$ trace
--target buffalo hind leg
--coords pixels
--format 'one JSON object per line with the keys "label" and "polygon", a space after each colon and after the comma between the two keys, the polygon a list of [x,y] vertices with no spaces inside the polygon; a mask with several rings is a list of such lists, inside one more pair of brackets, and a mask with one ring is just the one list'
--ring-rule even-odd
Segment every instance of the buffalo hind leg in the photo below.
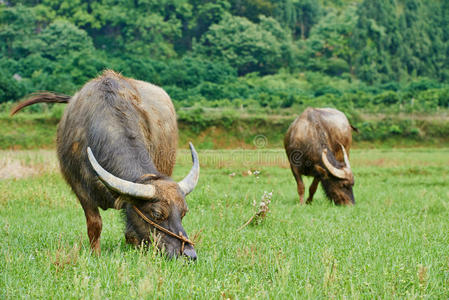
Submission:
{"label": "buffalo hind leg", "polygon": [[85,207],[83,206],[87,224],[87,230],[91,248],[92,252],[98,255],[100,254],[100,237],[102,229],[102,220],[98,208]]}
{"label": "buffalo hind leg", "polygon": [[293,166],[291,169],[297,183],[297,191],[300,199],[300,203],[301,205],[304,204],[304,199],[305,189],[304,184],[302,180],[301,175]]}
{"label": "buffalo hind leg", "polygon": [[309,188],[309,195],[307,201],[306,199],[306,204],[310,204],[313,200],[313,197],[317,189],[319,183],[319,179],[315,177],[310,187]]}

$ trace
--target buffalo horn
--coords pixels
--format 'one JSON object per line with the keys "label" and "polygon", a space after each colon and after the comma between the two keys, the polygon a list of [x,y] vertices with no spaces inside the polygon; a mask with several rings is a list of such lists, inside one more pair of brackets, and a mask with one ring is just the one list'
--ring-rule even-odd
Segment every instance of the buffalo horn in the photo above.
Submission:
{"label": "buffalo horn", "polygon": [[151,185],[147,184],[140,184],[124,180],[113,175],[107,171],[98,163],[91,150],[89,146],[87,149],[88,155],[89,160],[98,177],[107,187],[116,192],[122,195],[144,199],[148,200],[153,198],[155,194],[155,187]]}
{"label": "buffalo horn", "polygon": [[197,184],[199,177],[200,167],[199,162],[198,155],[192,143],[189,143],[190,148],[192,157],[193,165],[190,171],[186,177],[178,183],[178,185],[184,194],[185,195],[186,195],[193,191],[193,190]]}
{"label": "buffalo horn", "polygon": [[327,149],[325,148],[322,153],[322,160],[325,166],[331,174],[338,178],[343,179],[347,178],[347,175],[344,169],[340,169],[336,167],[329,162],[327,158]]}
{"label": "buffalo horn", "polygon": [[344,161],[347,169],[348,169],[350,172],[351,168],[349,161],[348,156],[344,147],[341,143],[340,146],[341,146],[343,153],[344,157]]}

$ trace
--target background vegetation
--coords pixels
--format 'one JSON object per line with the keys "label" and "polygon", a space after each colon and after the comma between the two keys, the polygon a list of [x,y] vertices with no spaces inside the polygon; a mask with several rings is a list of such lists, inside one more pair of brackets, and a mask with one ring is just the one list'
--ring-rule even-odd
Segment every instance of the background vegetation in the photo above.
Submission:
{"label": "background vegetation", "polygon": [[[37,0],[1,1],[0,9],[0,103],[11,103],[34,91],[47,90],[71,94],[106,68],[111,68],[128,76],[158,84],[168,91],[176,105],[183,137],[209,136],[214,141],[203,144],[213,147],[232,147],[239,143],[250,145],[255,132],[247,124],[255,120],[263,134],[272,137],[270,145],[280,146],[281,135],[295,116],[308,106],[330,106],[342,110],[361,131],[355,140],[371,142],[395,141],[399,144],[449,143],[449,20],[449,5],[447,1],[402,0],[315,1],[311,0],[254,0],[248,1],[226,0],[150,0],[128,1],[101,0],[97,1]],[[32,127],[30,119],[43,119],[37,123],[49,127],[55,124],[54,119],[45,124],[44,117],[29,117],[27,123]],[[225,142],[219,143],[215,137],[226,131],[233,135]],[[45,113],[50,108],[36,105],[27,111]],[[0,121],[5,126],[11,123],[4,114]],[[0,109],[5,113],[12,104],[4,104]],[[269,131],[270,127],[282,130],[276,134]],[[58,108],[52,115],[56,118],[61,114]],[[46,136],[43,142],[35,145],[49,145]],[[7,148],[10,144],[1,142],[0,147]]]}
{"label": "background vegetation", "polygon": [[409,104],[413,98],[418,110],[433,110],[439,107],[448,107],[449,57],[449,4],[445,1],[401,0],[330,1],[294,0],[276,1],[264,0],[236,1],[166,0],[112,1],[23,0],[19,1],[4,1],[0,6],[0,102],[15,101],[27,93],[38,90],[51,90],[70,94],[105,68],[111,68],[129,76],[148,81],[163,86],[180,106],[191,106],[198,103],[222,106],[234,102],[244,106],[258,104],[263,107],[287,107],[318,97],[328,97],[322,100],[334,105],[359,107]]}

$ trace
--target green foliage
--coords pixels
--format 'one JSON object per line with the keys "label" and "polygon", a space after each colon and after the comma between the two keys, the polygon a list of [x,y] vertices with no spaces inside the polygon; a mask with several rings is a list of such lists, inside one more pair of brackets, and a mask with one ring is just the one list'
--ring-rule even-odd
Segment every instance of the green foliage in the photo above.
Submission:
{"label": "green foliage", "polygon": [[23,85],[11,76],[10,76],[0,73],[0,103],[5,102],[11,99],[18,99],[24,96],[23,89],[24,91]]}
{"label": "green foliage", "polygon": [[41,52],[43,56],[51,60],[54,60],[60,57],[68,57],[72,52],[76,53],[86,51],[93,51],[93,44],[91,39],[84,30],[78,28],[70,22],[63,20],[57,20],[46,27],[39,35],[39,39],[42,41],[41,46],[42,47]]}
{"label": "green foliage", "polygon": [[2,41],[0,44],[0,57],[6,57],[15,59],[19,59],[29,54],[34,51],[37,51],[42,45],[36,37],[35,33],[37,25],[37,18],[34,9],[20,5],[14,6],[16,7],[7,8],[0,4],[0,40]]}
{"label": "green foliage", "polygon": [[295,37],[300,36],[302,40],[309,36],[309,33],[313,25],[317,23],[318,20],[321,15],[321,7],[317,1],[309,0],[288,0],[284,1],[279,1],[276,5],[275,14],[277,19],[284,25],[288,26],[293,33]]}
{"label": "green foliage", "polygon": [[[236,70],[234,69],[226,63],[214,63],[209,60],[189,57],[185,57],[180,60],[174,60],[170,61],[162,72],[161,77],[161,83],[165,85],[174,85],[182,89],[193,88],[203,83],[210,82],[220,84],[224,84],[230,81],[235,81],[237,77]],[[177,72],[173,72],[170,70],[177,70]],[[210,100],[218,98],[214,97]]]}
{"label": "green foliage", "polygon": [[449,57],[449,4],[445,1],[403,0],[316,1],[306,0],[290,0],[284,1],[262,0],[240,1],[235,0],[199,1],[195,0],[145,1],[121,1],[109,0],[89,1],[45,0],[41,1],[15,0],[0,3],[0,101],[16,101],[28,93],[40,90],[48,90],[71,94],[104,69],[111,68],[127,76],[151,82],[164,87],[176,102],[177,107],[190,107],[198,103],[210,107],[220,105],[232,107],[265,107],[271,109],[323,105],[370,110],[375,113],[388,110],[411,112],[429,112],[448,107]]}
{"label": "green foliage", "polygon": [[288,37],[282,30],[280,26],[274,19],[261,16],[260,23],[256,24],[244,18],[227,15],[217,24],[212,25],[209,29],[202,37],[198,44],[194,45],[194,53],[205,59],[206,58],[218,61],[225,61],[238,70],[239,75],[243,75],[251,72],[258,71],[263,74],[276,72],[280,67],[288,65],[289,60],[292,56],[291,43],[289,43]]}
{"label": "green foliage", "polygon": [[272,15],[275,4],[273,1],[265,0],[248,0],[244,1],[238,0],[228,0],[231,5],[231,13],[234,15],[244,17],[253,22],[258,22],[261,15],[266,16],[270,16]]}
{"label": "green foliage", "polygon": [[449,37],[439,29],[443,21],[439,18],[441,11],[447,11],[447,6],[443,2],[426,2],[418,0],[406,0],[402,3],[391,0],[374,1],[364,0],[357,10],[358,20],[352,41],[352,47],[360,51],[354,57],[355,72],[359,78],[371,83],[378,82],[385,82],[393,80],[407,80],[411,77],[420,76],[427,76],[438,79],[444,79],[446,74],[442,67],[446,59],[443,54],[448,48],[445,44]]}
{"label": "green foliage", "polygon": [[399,95],[396,93],[392,91],[386,91],[378,95],[376,95],[373,99],[373,103],[377,105],[380,104],[382,104],[386,106],[395,104],[399,102],[400,100]]}
{"label": "green foliage", "polygon": [[[388,117],[377,121],[364,121],[360,123],[355,123],[355,125],[359,130],[359,134],[355,134],[354,137],[356,141],[385,141],[389,139],[398,140],[410,140],[421,141],[425,140],[420,131],[419,127],[410,120],[393,119]],[[437,136],[428,134],[427,139],[436,138]]]}
{"label": "green foliage", "polygon": [[220,1],[212,2],[206,1],[206,2],[198,6],[197,11],[197,15],[196,22],[194,30],[194,37],[197,38],[201,37],[209,28],[212,24],[217,24],[221,21],[228,11],[230,7],[229,2],[225,1]]}
{"label": "green foliage", "polygon": [[351,37],[356,25],[357,18],[355,6],[350,6],[342,12],[332,10],[313,27],[310,33],[310,37],[304,42],[300,42],[300,46],[304,51],[301,62],[306,68],[326,73],[332,76],[340,76],[344,73],[348,73],[352,71],[351,67],[354,54],[354,49],[350,47]]}

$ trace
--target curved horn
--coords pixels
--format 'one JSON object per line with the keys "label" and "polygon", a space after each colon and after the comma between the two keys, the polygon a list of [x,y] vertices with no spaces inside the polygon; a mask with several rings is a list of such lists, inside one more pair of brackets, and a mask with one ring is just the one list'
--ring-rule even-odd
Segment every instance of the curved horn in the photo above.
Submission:
{"label": "curved horn", "polygon": [[182,181],[178,182],[178,184],[183,193],[186,195],[193,191],[193,190],[197,184],[199,178],[200,168],[199,162],[198,155],[192,143],[190,142],[189,144],[191,152],[192,157],[193,165],[189,173],[188,174]]}
{"label": "curved horn", "polygon": [[112,190],[121,194],[133,197],[140,198],[148,200],[154,197],[155,193],[155,187],[151,185],[145,184],[141,184],[135,183],[121,179],[113,175],[107,171],[99,164],[94,156],[90,147],[87,148],[88,156],[89,160],[98,177],[106,186]]}
{"label": "curved horn", "polygon": [[350,171],[351,169],[351,165],[350,167],[349,159],[347,155],[346,151],[343,145],[341,144],[339,145],[341,146],[343,153],[344,157],[344,161],[346,166]]}
{"label": "curved horn", "polygon": [[328,161],[327,156],[327,149],[325,148],[322,153],[322,160],[325,166],[331,174],[338,178],[343,179],[347,177],[346,172],[342,169],[340,169],[334,166]]}

